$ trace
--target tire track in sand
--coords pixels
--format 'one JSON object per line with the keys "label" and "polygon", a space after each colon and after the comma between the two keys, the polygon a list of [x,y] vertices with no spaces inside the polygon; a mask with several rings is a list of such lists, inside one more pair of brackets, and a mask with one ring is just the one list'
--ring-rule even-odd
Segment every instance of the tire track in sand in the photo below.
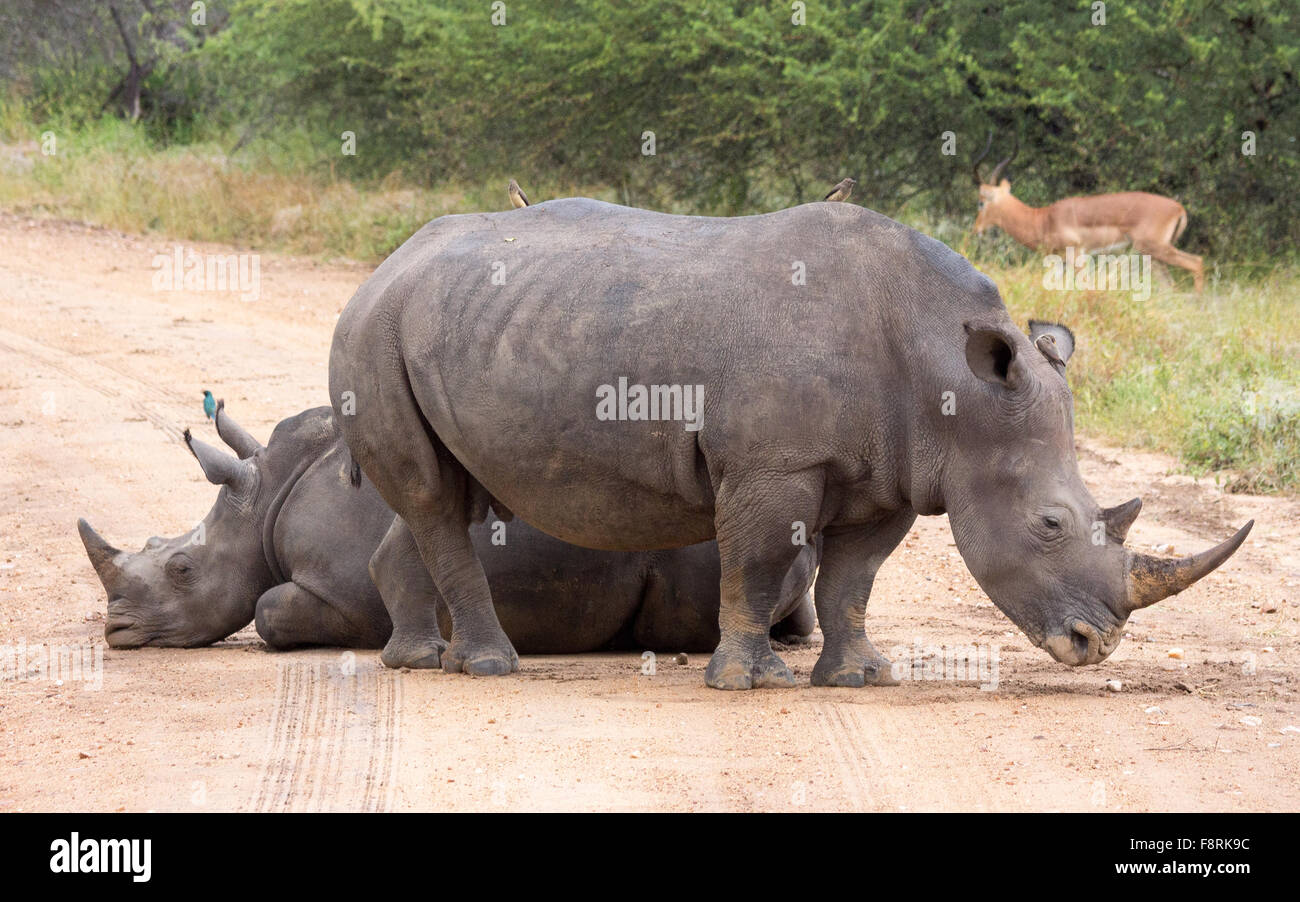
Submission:
{"label": "tire track in sand", "polygon": [[0,329],[0,349],[29,359],[64,376],[71,381],[96,392],[109,399],[128,404],[150,423],[174,440],[181,441],[183,430],[170,418],[158,410],[158,406],[172,407],[178,410],[192,407],[188,402],[182,402],[173,392],[158,389],[147,382],[116,368],[83,356],[78,356],[12,331]]}
{"label": "tire track in sand", "polygon": [[830,759],[844,799],[854,811],[881,810],[896,810],[895,800],[888,786],[893,775],[883,756],[875,734],[876,726],[869,722],[869,714],[885,716],[883,712],[863,705],[826,702],[813,706],[813,715],[830,751]]}
{"label": "tire track in sand", "polygon": [[395,801],[402,693],[401,674],[382,667],[378,662],[359,662],[347,652],[338,662],[286,662],[279,665],[275,700],[260,777],[247,808],[256,811],[390,811]]}

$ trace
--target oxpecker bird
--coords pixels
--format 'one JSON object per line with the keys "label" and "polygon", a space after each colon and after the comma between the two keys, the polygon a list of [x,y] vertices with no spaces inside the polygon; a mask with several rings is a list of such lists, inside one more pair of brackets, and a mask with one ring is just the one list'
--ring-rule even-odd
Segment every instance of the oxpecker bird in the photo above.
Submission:
{"label": "oxpecker bird", "polygon": [[833,187],[829,193],[824,197],[824,201],[835,202],[847,201],[851,195],[856,182],[853,178],[846,178]]}
{"label": "oxpecker bird", "polygon": [[1055,337],[1050,334],[1043,334],[1038,337],[1034,344],[1040,351],[1063,376],[1066,369],[1066,361],[1062,356]]}
{"label": "oxpecker bird", "polygon": [[522,208],[530,205],[527,197],[514,179],[510,179],[508,186],[508,192],[510,200],[514,208]]}
{"label": "oxpecker bird", "polygon": [[203,394],[203,407],[205,414],[209,420],[214,419],[217,407],[215,398],[209,390],[205,390]]}

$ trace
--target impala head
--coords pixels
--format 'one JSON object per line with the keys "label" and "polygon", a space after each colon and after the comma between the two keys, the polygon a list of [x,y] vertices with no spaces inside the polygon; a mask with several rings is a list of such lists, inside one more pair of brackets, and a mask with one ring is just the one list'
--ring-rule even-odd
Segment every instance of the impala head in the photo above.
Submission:
{"label": "impala head", "polygon": [[970,399],[961,424],[960,441],[946,469],[944,498],[957,548],[975,579],[997,607],[1037,645],[1061,663],[1076,666],[1100,663],[1119,645],[1129,614],[1185,589],[1226,561],[1244,541],[1252,526],[1251,522],[1215,548],[1181,558],[1154,557],[1126,547],[1124,541],[1142,506],[1139,499],[1104,508],[1089,493],[1078,472],[1072,426],[1072,397],[1064,374],[1074,341],[1068,330],[1054,324],[1032,322],[1029,338],[1002,317],[980,318],[966,323],[967,385],[958,393]]}
{"label": "impala head", "polygon": [[997,208],[1011,196],[1009,181],[1002,177],[1006,167],[1015,157],[1018,152],[1018,135],[1012,152],[1009,156],[997,163],[986,182],[981,175],[979,168],[980,164],[990,151],[993,136],[990,130],[985,149],[973,162],[973,177],[979,193],[979,206],[974,229],[977,235],[982,234],[987,228],[998,225]]}

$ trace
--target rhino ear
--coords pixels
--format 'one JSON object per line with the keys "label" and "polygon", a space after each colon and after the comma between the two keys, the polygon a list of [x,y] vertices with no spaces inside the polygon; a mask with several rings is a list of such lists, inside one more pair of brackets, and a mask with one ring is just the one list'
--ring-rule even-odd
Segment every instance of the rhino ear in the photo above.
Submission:
{"label": "rhino ear", "polygon": [[253,463],[238,459],[214,447],[192,437],[190,430],[186,429],[184,433],[184,439],[189,449],[199,462],[207,479],[215,485],[228,485],[236,495],[247,495],[256,483],[256,469]]}
{"label": "rhino ear", "polygon": [[[1030,340],[1054,365],[1059,361],[1063,368],[1074,352],[1074,333],[1058,322],[1049,322],[1042,320],[1030,320]],[[1044,337],[1048,338],[1047,342],[1043,341]]]}
{"label": "rhino ear", "polygon": [[1009,330],[999,324],[990,325],[967,321],[964,325],[966,336],[965,355],[972,373],[983,381],[1015,390],[1023,386],[1028,376],[1024,362],[1018,358],[1014,337]]}

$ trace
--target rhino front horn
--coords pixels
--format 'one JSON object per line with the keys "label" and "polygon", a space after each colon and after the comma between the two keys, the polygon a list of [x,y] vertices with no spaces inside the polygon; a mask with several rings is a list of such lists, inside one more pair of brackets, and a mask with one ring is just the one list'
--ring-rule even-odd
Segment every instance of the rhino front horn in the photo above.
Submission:
{"label": "rhino front horn", "polygon": [[1232,537],[1214,548],[1182,558],[1162,558],[1127,552],[1127,591],[1130,610],[1141,609],[1185,589],[1220,566],[1239,548],[1252,529],[1254,520],[1250,520]]}
{"label": "rhino front horn", "polygon": [[78,519],[78,530],[92,565],[106,590],[111,592],[120,572],[116,559],[122,552],[100,536],[85,519]]}

